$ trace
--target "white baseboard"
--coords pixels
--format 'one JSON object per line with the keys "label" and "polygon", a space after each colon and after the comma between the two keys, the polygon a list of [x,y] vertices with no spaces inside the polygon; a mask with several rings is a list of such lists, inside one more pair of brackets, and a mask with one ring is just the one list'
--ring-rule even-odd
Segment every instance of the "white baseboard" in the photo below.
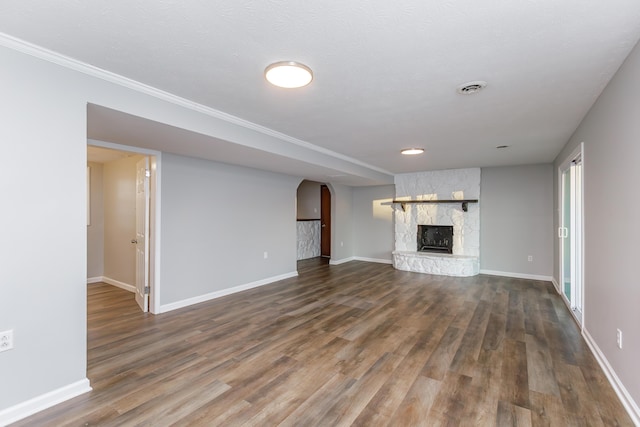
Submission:
{"label": "white baseboard", "polygon": [[76,382],[36,397],[16,405],[0,411],[0,426],[5,426],[18,421],[36,413],[65,401],[73,398],[92,390],[89,380],[85,379]]}
{"label": "white baseboard", "polygon": [[551,280],[557,292],[560,294],[561,292],[560,286],[556,279],[553,276]]}
{"label": "white baseboard", "polygon": [[609,363],[607,359],[601,351],[593,338],[585,328],[582,334],[591,351],[606,375],[613,388],[635,425],[640,426],[640,409],[628,392]]}
{"label": "white baseboard", "polygon": [[369,262],[376,263],[389,264],[393,264],[393,260],[381,259],[372,258],[364,257],[360,257],[357,256],[353,257],[353,260]]}
{"label": "white baseboard", "polygon": [[298,276],[297,270],[294,272],[288,273],[237,286],[217,291],[168,304],[161,305],[157,313],[163,313],[214,299],[246,290],[265,285],[278,281]]}
{"label": "white baseboard", "polygon": [[329,262],[330,265],[338,265],[349,262],[355,260],[355,257],[350,257],[348,258],[344,258],[339,260],[335,260],[331,259]]}
{"label": "white baseboard", "polygon": [[509,272],[480,269],[480,273],[483,274],[515,278],[536,280],[541,281],[546,281],[553,282],[554,280],[552,276],[548,276],[528,274]]}
{"label": "white baseboard", "polygon": [[87,284],[99,283],[100,282],[106,283],[120,288],[130,292],[135,293],[137,288],[133,285],[112,279],[108,277],[104,276],[100,276],[87,279]]}

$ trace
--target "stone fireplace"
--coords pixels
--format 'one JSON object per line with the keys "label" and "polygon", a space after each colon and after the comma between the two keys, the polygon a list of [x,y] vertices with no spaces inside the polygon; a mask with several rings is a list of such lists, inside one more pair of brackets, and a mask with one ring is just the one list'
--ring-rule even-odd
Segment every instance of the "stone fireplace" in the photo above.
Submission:
{"label": "stone fireplace", "polygon": [[[413,202],[404,204],[394,204],[395,230],[395,249],[393,253],[394,267],[401,270],[455,276],[470,276],[479,274],[479,242],[480,226],[479,203],[469,203],[464,206],[455,200],[475,200],[480,198],[480,168],[471,168],[395,175],[396,200]],[[423,234],[423,229],[428,230],[427,235]],[[428,246],[428,252],[422,249]]]}

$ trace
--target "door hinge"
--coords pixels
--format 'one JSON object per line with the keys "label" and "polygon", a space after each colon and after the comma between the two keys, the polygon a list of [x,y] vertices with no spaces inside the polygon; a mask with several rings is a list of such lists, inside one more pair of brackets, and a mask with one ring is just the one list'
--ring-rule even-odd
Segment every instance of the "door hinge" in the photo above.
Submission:
{"label": "door hinge", "polygon": [[145,175],[146,177],[150,177],[151,175],[151,173],[149,169],[145,169]]}
{"label": "door hinge", "polygon": [[150,288],[149,286],[145,286],[144,289],[144,293],[145,295],[150,294]]}

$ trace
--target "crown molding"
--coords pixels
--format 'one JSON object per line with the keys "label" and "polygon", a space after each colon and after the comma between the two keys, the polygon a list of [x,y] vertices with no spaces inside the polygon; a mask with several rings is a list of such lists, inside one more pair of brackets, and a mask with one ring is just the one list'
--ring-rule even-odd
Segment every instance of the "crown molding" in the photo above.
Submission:
{"label": "crown molding", "polygon": [[395,175],[388,171],[353,158],[324,148],[257,124],[189,100],[109,71],[94,66],[28,42],[4,33],[0,32],[0,45],[87,75],[133,90],[194,111],[262,134],[301,147],[381,173],[391,176]]}

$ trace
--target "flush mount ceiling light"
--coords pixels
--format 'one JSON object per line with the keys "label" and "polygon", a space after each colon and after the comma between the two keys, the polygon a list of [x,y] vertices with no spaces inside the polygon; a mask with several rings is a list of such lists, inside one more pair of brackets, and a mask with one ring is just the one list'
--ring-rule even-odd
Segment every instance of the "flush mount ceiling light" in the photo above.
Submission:
{"label": "flush mount ceiling light", "polygon": [[298,88],[308,85],[313,79],[313,74],[310,68],[303,64],[291,61],[281,61],[269,65],[265,70],[264,74],[267,81],[276,86],[284,88]]}
{"label": "flush mount ceiling light", "polygon": [[487,86],[487,83],[484,81],[471,81],[473,82],[468,82],[461,85],[457,87],[457,92],[465,95],[474,94],[478,92]]}
{"label": "flush mount ceiling light", "polygon": [[420,148],[409,148],[401,150],[401,154],[406,155],[415,155],[422,154],[424,151],[424,149]]}

